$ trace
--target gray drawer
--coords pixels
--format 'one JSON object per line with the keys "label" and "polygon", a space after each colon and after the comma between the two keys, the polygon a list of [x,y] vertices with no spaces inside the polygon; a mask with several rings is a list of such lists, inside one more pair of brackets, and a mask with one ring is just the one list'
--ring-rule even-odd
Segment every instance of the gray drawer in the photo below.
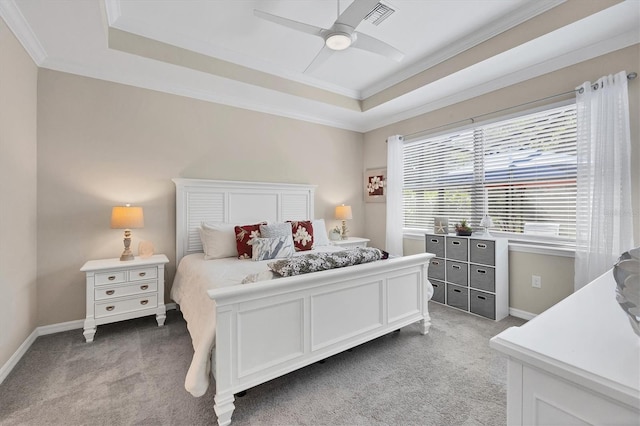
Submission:
{"label": "gray drawer", "polygon": [[446,273],[447,271],[446,280],[448,282],[450,282],[464,286],[468,286],[468,264],[459,262],[452,261],[446,260]]}
{"label": "gray drawer", "polygon": [[470,279],[469,286],[475,288],[491,292],[495,292],[495,269],[492,267],[480,265],[470,264]]}
{"label": "gray drawer", "polygon": [[445,280],[445,261],[440,258],[431,258],[428,269],[428,277],[441,280]]}
{"label": "gray drawer", "polygon": [[470,304],[469,311],[482,316],[488,318],[495,320],[495,296],[492,294],[480,292],[472,289],[470,295]]}
{"label": "gray drawer", "polygon": [[433,295],[431,299],[433,301],[444,304],[445,302],[445,283],[441,281],[435,280],[430,280],[431,283],[433,287],[434,291]]}
{"label": "gray drawer", "polygon": [[468,290],[466,287],[462,287],[450,284],[447,284],[447,297],[446,304],[466,311],[468,310]]}
{"label": "gray drawer", "polygon": [[476,263],[495,266],[495,242],[490,240],[482,240],[470,239],[470,262]]}
{"label": "gray drawer", "polygon": [[452,237],[446,237],[446,258],[451,259],[463,261],[468,261],[468,238]]}
{"label": "gray drawer", "polygon": [[428,234],[426,237],[426,252],[435,254],[436,257],[445,257],[445,247],[444,236],[440,235],[432,235]]}

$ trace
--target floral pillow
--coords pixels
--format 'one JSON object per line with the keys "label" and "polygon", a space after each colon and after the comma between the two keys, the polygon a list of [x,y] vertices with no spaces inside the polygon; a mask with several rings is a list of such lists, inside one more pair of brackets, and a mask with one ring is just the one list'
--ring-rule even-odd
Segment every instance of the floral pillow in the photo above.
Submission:
{"label": "floral pillow", "polygon": [[293,256],[294,252],[295,252],[292,238],[289,234],[288,236],[282,236],[270,238],[255,238],[248,242],[252,247],[253,251],[252,256],[252,260],[259,261],[280,258],[287,258]]}
{"label": "floral pillow", "polygon": [[234,228],[236,240],[236,244],[238,256],[239,259],[252,259],[252,247],[249,243],[252,239],[261,237],[260,230],[260,225],[266,225],[266,222],[256,224],[252,225],[236,226]]}
{"label": "floral pillow", "polygon": [[294,245],[296,251],[306,251],[311,250],[314,242],[313,235],[313,226],[311,221],[287,221],[291,223],[292,233]]}

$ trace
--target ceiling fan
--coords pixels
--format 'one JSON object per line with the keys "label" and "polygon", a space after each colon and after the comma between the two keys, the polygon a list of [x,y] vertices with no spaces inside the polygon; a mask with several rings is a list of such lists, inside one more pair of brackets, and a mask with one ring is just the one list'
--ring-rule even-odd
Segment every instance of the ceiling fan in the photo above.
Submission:
{"label": "ceiling fan", "polygon": [[327,29],[277,16],[258,10],[254,10],[254,15],[258,17],[298,31],[318,36],[324,40],[325,44],[304,72],[311,72],[316,69],[335,51],[344,50],[348,48],[356,48],[374,53],[394,60],[398,62],[402,60],[404,54],[390,45],[368,35],[355,31],[356,27],[363,21],[379,2],[379,0],[356,0],[340,14],[338,1],[338,18],[331,27]]}

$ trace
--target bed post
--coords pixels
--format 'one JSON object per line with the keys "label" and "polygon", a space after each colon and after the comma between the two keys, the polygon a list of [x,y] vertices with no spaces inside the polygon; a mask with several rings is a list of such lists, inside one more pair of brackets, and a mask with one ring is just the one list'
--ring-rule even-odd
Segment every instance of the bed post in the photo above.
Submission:
{"label": "bed post", "polygon": [[235,314],[232,307],[228,306],[218,306],[216,310],[216,345],[212,352],[212,358],[215,357],[215,360],[212,359],[212,368],[215,368],[215,375],[216,393],[214,399],[214,410],[218,418],[218,422],[219,426],[225,426],[229,425],[235,408],[234,401],[234,394],[232,390],[233,382],[233,376],[235,369],[234,361],[235,357],[234,348],[237,347],[233,340],[235,326],[234,325]]}
{"label": "bed post", "polygon": [[427,335],[431,326],[431,319],[429,313],[428,306],[428,302],[433,295],[434,290],[432,285],[428,279],[428,267],[429,263],[428,262],[423,265],[422,270],[423,285],[422,294],[423,295],[422,310],[423,319],[420,320],[420,331],[422,335]]}

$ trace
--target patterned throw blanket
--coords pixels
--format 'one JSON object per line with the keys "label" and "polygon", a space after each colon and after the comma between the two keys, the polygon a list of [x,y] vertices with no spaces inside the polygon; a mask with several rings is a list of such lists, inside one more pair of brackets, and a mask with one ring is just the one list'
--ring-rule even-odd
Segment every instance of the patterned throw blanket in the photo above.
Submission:
{"label": "patterned throw blanket", "polygon": [[285,277],[355,265],[384,259],[388,257],[387,253],[375,248],[355,248],[348,250],[333,252],[310,253],[302,256],[289,258],[275,261],[268,264],[269,268],[278,275]]}

